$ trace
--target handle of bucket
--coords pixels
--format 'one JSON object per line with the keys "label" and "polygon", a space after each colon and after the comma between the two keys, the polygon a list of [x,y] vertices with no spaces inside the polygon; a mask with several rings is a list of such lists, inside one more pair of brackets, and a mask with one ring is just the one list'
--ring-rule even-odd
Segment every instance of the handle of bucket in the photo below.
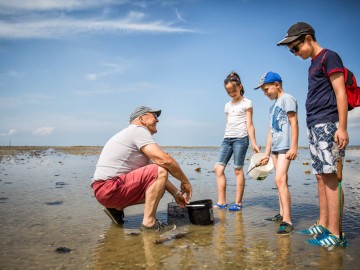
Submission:
{"label": "handle of bucket", "polygon": [[248,175],[249,173],[249,172],[256,168],[260,166],[261,164],[259,161],[257,164],[250,169],[247,173]]}
{"label": "handle of bucket", "polygon": [[195,204],[193,205],[186,205],[186,207],[205,207],[205,204]]}

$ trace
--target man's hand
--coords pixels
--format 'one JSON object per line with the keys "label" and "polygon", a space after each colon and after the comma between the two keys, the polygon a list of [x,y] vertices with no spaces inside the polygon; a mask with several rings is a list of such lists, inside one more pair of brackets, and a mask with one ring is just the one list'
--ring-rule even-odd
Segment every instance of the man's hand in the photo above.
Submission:
{"label": "man's hand", "polygon": [[183,194],[179,193],[175,198],[176,203],[182,208],[185,208],[188,203],[185,196]]}
{"label": "man's hand", "polygon": [[181,193],[182,195],[186,194],[186,196],[184,196],[185,200],[187,204],[189,203],[192,196],[192,188],[190,183],[181,183]]}

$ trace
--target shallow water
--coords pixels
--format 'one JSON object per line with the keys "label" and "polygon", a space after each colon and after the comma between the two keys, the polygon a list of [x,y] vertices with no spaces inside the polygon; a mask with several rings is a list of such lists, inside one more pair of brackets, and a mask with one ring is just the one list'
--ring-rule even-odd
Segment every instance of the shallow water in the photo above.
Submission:
{"label": "shallow water", "polygon": [[[3,158],[0,163],[0,269],[216,269],[358,269],[360,264],[359,247],[360,214],[358,210],[360,198],[360,150],[347,150],[344,164],[343,179],[343,188],[346,196],[343,224],[343,228],[350,243],[349,248],[336,248],[330,251],[324,248],[309,246],[303,242],[307,237],[294,233],[289,236],[279,236],[275,234],[279,224],[263,220],[278,213],[278,201],[272,173],[263,181],[256,181],[247,177],[244,199],[244,209],[240,212],[232,212],[214,209],[215,223],[208,226],[195,226],[178,220],[178,230],[162,235],[140,234],[138,229],[142,220],[143,205],[130,207],[125,210],[126,222],[123,227],[114,226],[95,199],[89,186],[98,156],[76,156],[49,150],[35,154],[27,154],[20,156]],[[296,229],[303,229],[314,223],[318,215],[316,179],[314,175],[304,173],[311,167],[302,163],[309,162],[308,150],[299,150],[299,158],[290,166],[289,179],[290,190],[292,197],[292,220]],[[217,149],[166,149],[179,163],[192,182],[194,191],[193,200],[210,199],[216,201],[216,184],[212,168],[217,156]],[[227,195],[230,204],[235,197],[235,182],[232,166],[228,166],[226,172],[228,178]],[[167,205],[172,199],[167,193],[159,205],[158,218],[167,222]],[[59,253],[55,251],[61,246],[72,250],[67,253]],[[194,171],[198,167],[202,168],[200,172]],[[171,179],[177,186],[178,181]],[[245,169],[249,163],[247,159]]]}

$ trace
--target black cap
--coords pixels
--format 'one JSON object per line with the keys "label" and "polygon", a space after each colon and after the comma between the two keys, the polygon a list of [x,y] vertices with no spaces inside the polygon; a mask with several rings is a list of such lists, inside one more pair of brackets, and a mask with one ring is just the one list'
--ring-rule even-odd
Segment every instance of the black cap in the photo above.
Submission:
{"label": "black cap", "polygon": [[284,39],[277,43],[277,46],[284,45],[286,45],[292,42],[302,36],[307,34],[311,35],[315,35],[315,31],[312,26],[304,22],[298,22],[290,27],[288,30],[286,35]]}

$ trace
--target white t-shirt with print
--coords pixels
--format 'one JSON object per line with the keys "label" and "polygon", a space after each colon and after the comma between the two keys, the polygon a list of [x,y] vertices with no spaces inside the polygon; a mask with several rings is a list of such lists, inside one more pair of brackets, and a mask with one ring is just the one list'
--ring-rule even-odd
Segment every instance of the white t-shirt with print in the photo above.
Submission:
{"label": "white t-shirt with print", "polygon": [[225,112],[227,115],[227,120],[224,138],[242,138],[248,136],[246,125],[246,110],[253,107],[252,101],[244,97],[242,100],[236,103],[229,102],[225,104]]}
{"label": "white t-shirt with print", "polygon": [[297,103],[296,99],[292,96],[286,93],[282,94],[270,108],[270,123],[272,138],[272,148],[271,146],[272,151],[278,151],[283,150],[290,149],[291,126],[287,114],[289,112],[293,112],[297,113],[298,108],[297,107]]}

